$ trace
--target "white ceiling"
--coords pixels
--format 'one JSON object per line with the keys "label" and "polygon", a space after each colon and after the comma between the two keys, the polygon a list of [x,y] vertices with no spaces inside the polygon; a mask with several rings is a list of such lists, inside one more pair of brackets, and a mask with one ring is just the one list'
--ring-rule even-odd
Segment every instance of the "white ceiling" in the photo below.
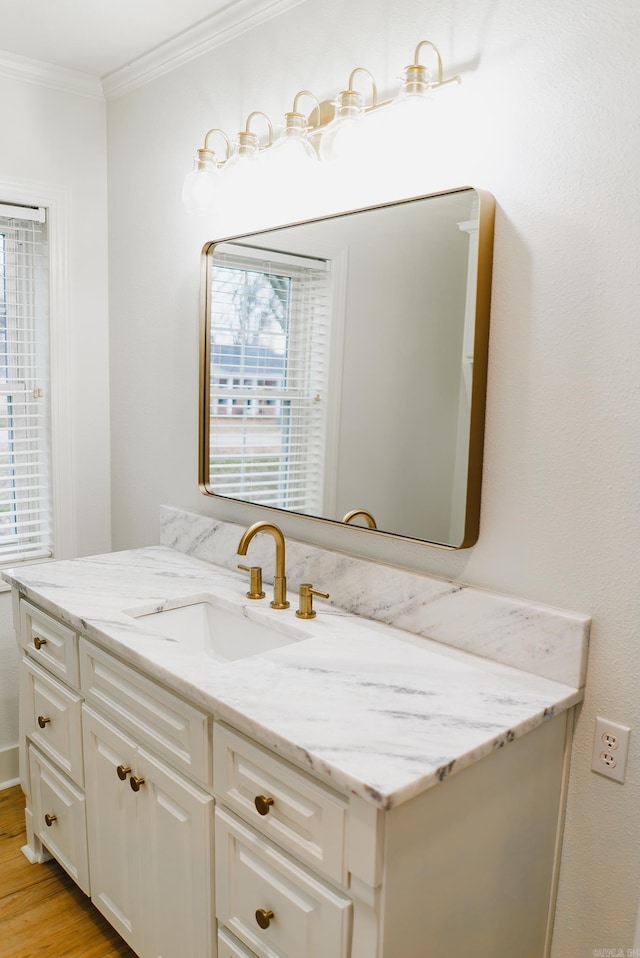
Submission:
{"label": "white ceiling", "polygon": [[102,77],[109,74],[213,15],[221,9],[233,6],[238,0],[115,0],[0,0],[0,50]]}

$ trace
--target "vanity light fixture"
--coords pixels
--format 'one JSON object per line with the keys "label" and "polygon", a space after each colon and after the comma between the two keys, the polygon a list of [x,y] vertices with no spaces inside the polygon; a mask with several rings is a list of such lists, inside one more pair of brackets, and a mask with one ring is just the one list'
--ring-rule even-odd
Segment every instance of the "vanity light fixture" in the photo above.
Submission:
{"label": "vanity light fixture", "polygon": [[[379,102],[375,79],[364,67],[357,67],[350,73],[348,89],[339,93],[333,102],[321,102],[311,93],[304,89],[295,95],[292,112],[286,114],[283,132],[274,145],[272,123],[262,110],[250,113],[244,130],[239,133],[231,154],[228,137],[216,127],[207,133],[203,149],[197,151],[194,169],[187,177],[183,189],[183,200],[189,212],[204,212],[214,204],[217,174],[226,176],[229,171],[251,168],[260,155],[269,151],[273,158],[272,169],[277,169],[280,164],[293,165],[299,170],[306,162],[313,163],[318,153],[321,160],[337,159],[362,150],[367,115],[384,108],[393,107],[405,109],[408,103],[414,115],[413,107],[430,99],[432,91],[449,84],[462,82],[458,75],[444,79],[442,59],[437,47],[430,40],[421,40],[415,50],[414,61],[403,70],[401,90],[395,98]],[[219,162],[207,142],[214,133],[221,134],[227,142],[227,157]],[[354,88],[357,73],[364,73],[369,78],[372,89],[371,105],[366,106],[364,95]],[[249,128],[255,116],[264,117],[269,133],[267,142],[263,146],[257,134]],[[429,48],[435,55],[437,68],[435,74],[419,61],[423,48]],[[303,95],[312,98],[316,106],[309,117],[300,112],[298,102]]]}

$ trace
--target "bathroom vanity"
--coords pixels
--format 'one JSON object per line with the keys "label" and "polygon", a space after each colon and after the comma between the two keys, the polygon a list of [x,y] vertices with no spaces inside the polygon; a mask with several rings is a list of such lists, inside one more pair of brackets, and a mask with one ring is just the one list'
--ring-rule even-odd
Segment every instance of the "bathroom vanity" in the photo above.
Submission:
{"label": "bathroom vanity", "polygon": [[[567,672],[583,675],[588,619],[549,611],[566,681],[556,680],[320,603],[314,620],[296,619],[297,595],[285,611],[245,598],[248,583],[242,574],[165,546],[32,567],[4,574],[13,587],[14,621],[23,655],[21,697],[21,780],[27,799],[27,856],[35,862],[54,856],[141,958],[433,958],[454,954],[540,958],[548,953],[558,869],[574,707],[582,699],[581,682],[566,682]],[[238,636],[234,650],[222,645],[221,632]],[[424,590],[445,584],[416,575]],[[317,584],[339,595],[339,584],[325,579]],[[297,584],[297,560],[293,551],[289,578]],[[547,631],[545,660],[556,655]],[[263,640],[272,647],[261,653],[251,644]],[[224,531],[237,544],[237,526]]]}

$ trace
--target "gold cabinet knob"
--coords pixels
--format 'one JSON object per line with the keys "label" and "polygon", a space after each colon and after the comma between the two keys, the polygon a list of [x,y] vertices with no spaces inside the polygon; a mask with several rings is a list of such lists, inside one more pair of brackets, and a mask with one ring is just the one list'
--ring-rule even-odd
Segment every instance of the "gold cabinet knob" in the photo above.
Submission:
{"label": "gold cabinet knob", "polygon": [[274,912],[272,910],[258,909],[255,913],[255,917],[258,924],[263,930],[269,928],[271,920],[274,916]]}
{"label": "gold cabinet knob", "polygon": [[131,767],[120,764],[116,769],[118,777],[121,781],[125,781],[128,775],[131,771]]}
{"label": "gold cabinet knob", "polygon": [[131,788],[134,792],[138,792],[145,781],[143,777],[137,777],[132,775],[130,779],[130,784]]}
{"label": "gold cabinet knob", "polygon": [[51,827],[53,823],[57,820],[57,815],[45,814],[44,819],[45,817],[45,822],[46,826]]}
{"label": "gold cabinet knob", "polygon": [[36,650],[40,650],[43,646],[47,644],[47,640],[46,639],[36,635],[33,639],[33,643]]}
{"label": "gold cabinet knob", "polygon": [[37,719],[38,724],[41,729],[44,729],[47,724],[51,722],[51,718],[40,715]]}
{"label": "gold cabinet knob", "polygon": [[261,795],[255,796],[254,803],[256,808],[260,815],[265,816],[269,814],[270,808],[274,803],[274,799],[272,797],[268,797]]}

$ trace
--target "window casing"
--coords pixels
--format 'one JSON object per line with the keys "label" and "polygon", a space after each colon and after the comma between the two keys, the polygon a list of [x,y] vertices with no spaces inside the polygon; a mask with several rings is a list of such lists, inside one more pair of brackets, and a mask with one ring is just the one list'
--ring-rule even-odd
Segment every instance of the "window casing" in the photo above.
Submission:
{"label": "window casing", "polygon": [[0,206],[0,564],[50,557],[53,553],[49,386],[49,288],[48,269],[49,253],[45,210]]}

